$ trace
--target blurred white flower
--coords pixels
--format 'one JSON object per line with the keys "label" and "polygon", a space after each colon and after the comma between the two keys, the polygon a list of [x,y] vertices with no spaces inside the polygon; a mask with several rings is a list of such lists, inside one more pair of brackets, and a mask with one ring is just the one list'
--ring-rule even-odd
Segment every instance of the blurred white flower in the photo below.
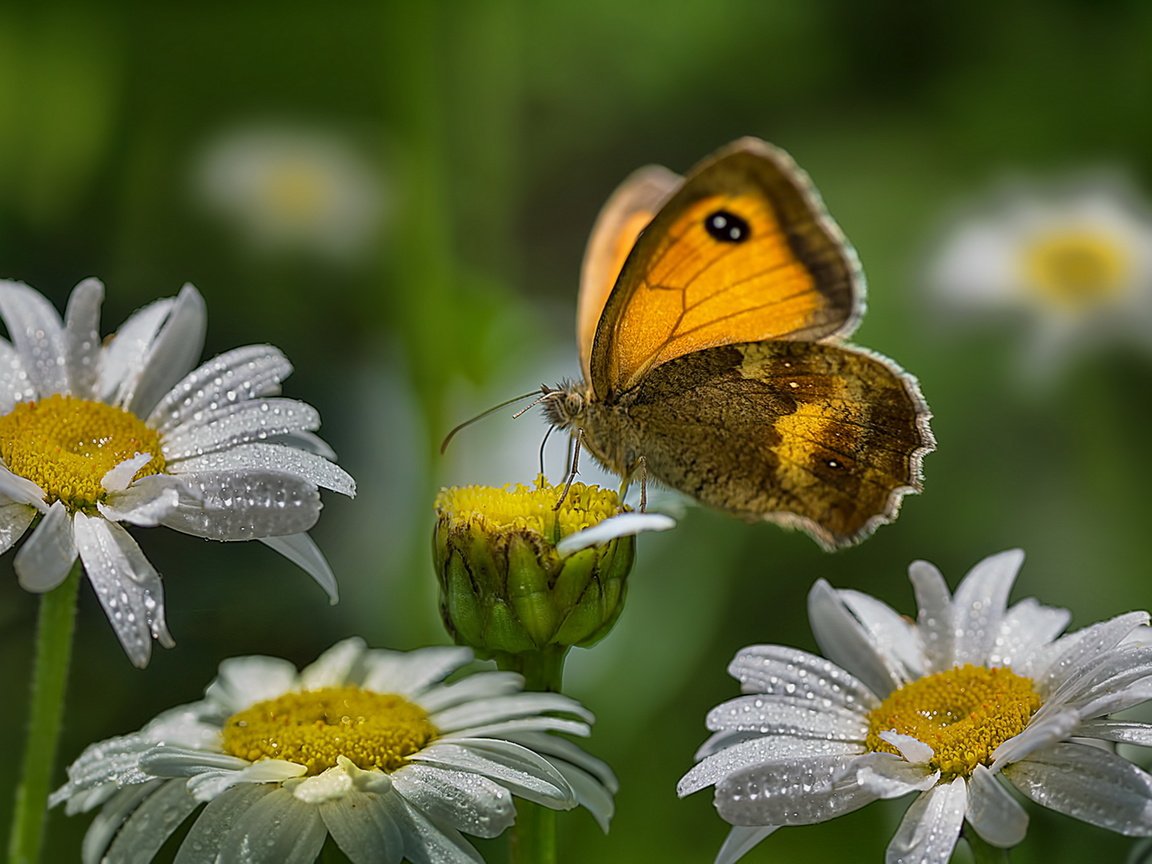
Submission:
{"label": "blurred white flower", "polygon": [[69,814],[102,807],[84,840],[82,861],[149,861],[199,805],[208,803],[181,843],[178,861],[243,861],[252,864],[305,864],[316,859],[328,834],[354,864],[383,864],[482,861],[464,835],[496,837],[515,821],[514,796],[558,811],[584,805],[607,831],[617,782],[609,767],[557,733],[588,736],[592,717],[578,702],[559,694],[523,692],[519,674],[495,671],[477,672],[444,684],[443,680],[473,659],[469,648],[435,647],[408,652],[369,650],[359,638],[338,643],[302,671],[278,658],[253,656],[226,659],[202,701],[168,710],[136,733],[93,744],[68,768],[68,782],[51,797],[52,806],[66,801]]}
{"label": "blurred white flower", "polygon": [[1104,344],[1125,340],[1152,352],[1152,214],[1134,189],[1117,175],[1096,175],[1046,187],[1017,185],[1004,188],[945,232],[926,277],[940,303],[950,315],[1002,313],[1031,318],[1033,331],[1024,341],[1026,372],[1034,376],[1052,373],[1069,354],[1095,343]]}
{"label": "blurred white flower", "polygon": [[379,171],[351,141],[331,131],[268,126],[234,129],[209,142],[198,156],[193,173],[194,193],[205,208],[226,221],[259,251],[276,252],[299,250],[336,260],[347,260],[373,248],[385,204]]}
{"label": "blurred white flower", "polygon": [[0,280],[0,311],[11,341],[0,338],[0,554],[13,546],[36,523],[13,562],[21,587],[38,593],[54,589],[65,579],[78,557],[132,663],[147,665],[153,637],[168,647],[173,643],[165,624],[161,579],[123,524],[145,527],[162,525],[187,534],[223,541],[259,539],[310,573],[335,602],[337,585],[325,558],[307,535],[322,509],[318,486],[353,496],[356,486],[324,442],[313,434],[321,420],[312,405],[278,397],[281,382],[293,371],[286,357],[272,345],[251,345],[230,350],[194,369],[205,341],[206,311],[202,296],[188,284],[177,297],[158,300],[137,311],[105,342],[99,338],[99,318],[104,290],[99,280],[87,279],[72,291],[64,321],[42,295],[24,284]]}
{"label": "blurred white flower", "polygon": [[915,623],[871,596],[817,582],[809,596],[809,617],[816,640],[828,659],[784,646],[756,645],[740,651],[728,669],[747,694],[716,707],[706,721],[714,733],[697,754],[700,761],[678,784],[682,796],[714,784],[719,815],[734,826],[717,857],[719,864],[730,864],[779,827],[824,822],[878,800],[916,794],[888,848],[886,861],[947,864],[964,823],[990,845],[1008,848],[1024,839],[1029,817],[1007,787],[1055,811],[1128,836],[1152,836],[1152,776],[1112,751],[1111,741],[1152,747],[1152,724],[1114,720],[1109,715],[1152,700],[1152,645],[1132,636],[1150,621],[1147,612],[1132,612],[1060,637],[1070,618],[1068,611],[1044,606],[1030,598],[1008,607],[1006,601],[1024,557],[1018,550],[989,557],[976,565],[951,595],[940,572],[926,561],[914,562],[909,572],[920,610]]}

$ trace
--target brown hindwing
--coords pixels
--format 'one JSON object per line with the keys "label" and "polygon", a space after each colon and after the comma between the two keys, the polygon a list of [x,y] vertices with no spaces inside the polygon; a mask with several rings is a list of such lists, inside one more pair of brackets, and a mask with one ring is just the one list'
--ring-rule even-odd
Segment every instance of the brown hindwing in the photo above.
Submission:
{"label": "brown hindwing", "polygon": [[915,381],[886,359],[859,349],[824,343],[773,341],[733,345],[696,352],[655,367],[638,386],[622,395],[614,413],[629,427],[626,434],[654,477],[714,507],[749,518],[761,518],[803,528],[829,549],[855,543],[895,516],[903,494],[920,490],[920,462],[934,444],[928,425],[929,413]]}

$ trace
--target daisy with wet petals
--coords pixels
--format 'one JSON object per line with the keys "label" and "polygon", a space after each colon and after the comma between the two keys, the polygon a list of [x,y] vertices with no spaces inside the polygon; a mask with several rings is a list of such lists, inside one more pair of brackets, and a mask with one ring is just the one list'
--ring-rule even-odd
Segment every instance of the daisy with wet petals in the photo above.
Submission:
{"label": "daisy with wet petals", "polygon": [[1152,724],[1112,720],[1109,715],[1152,699],[1152,645],[1131,636],[1150,619],[1146,612],[1134,612],[1061,636],[1070,618],[1068,611],[1042,606],[1030,597],[1008,608],[1007,598],[1024,557],[1014,550],[980,561],[951,596],[940,572],[927,562],[914,562],[909,572],[920,610],[915,624],[873,597],[818,582],[809,594],[809,615],[816,640],[828,659],[782,646],[753,646],[739,652],[729,669],[746,695],[715,707],[706,721],[714,733],[697,754],[700,761],[678,784],[682,797],[712,784],[719,815],[734,826],[716,860],[731,863],[779,827],[823,822],[877,800],[917,793],[888,848],[887,862],[948,862],[963,826],[993,846],[1012,847],[1024,838],[1029,818],[1008,787],[1051,809],[1128,836],[1152,836],[1152,776],[1114,753],[1107,741],[1152,746]]}
{"label": "daisy with wet petals", "polygon": [[103,284],[90,278],[73,290],[63,321],[47,299],[24,284],[0,280],[0,311],[10,338],[0,340],[0,553],[10,548],[34,525],[13,561],[22,588],[43,593],[60,585],[78,557],[126,652],[137,666],[147,665],[153,637],[166,646],[173,644],[165,623],[161,579],[124,526],[163,526],[218,541],[259,539],[308,571],[336,602],[336,584],[327,562],[305,532],[317,521],[321,505],[318,486],[354,495],[354,480],[331,461],[333,454],[315,434],[320,418],[312,406],[276,395],[292,368],[280,350],[266,344],[235,348],[195,368],[205,337],[206,313],[203,297],[192,287],[140,309],[103,343],[98,332]]}
{"label": "daisy with wet petals", "polygon": [[367,649],[360,639],[349,639],[334,646],[299,673],[289,662],[265,656],[225,660],[202,701],[167,711],[136,733],[91,745],[68,770],[69,782],[52,796],[52,805],[66,802],[69,814],[102,807],[84,838],[83,861],[149,861],[189,814],[207,803],[181,844],[177,862],[301,864],[315,860],[329,835],[354,864],[482,861],[463,834],[494,838],[515,821],[514,796],[557,810],[584,805],[606,831],[617,783],[609,768],[557,733],[587,736],[593,717],[577,702],[559,694],[523,692],[519,674],[485,670],[444,684],[442,680],[473,659],[468,648],[446,647],[404,652]]}

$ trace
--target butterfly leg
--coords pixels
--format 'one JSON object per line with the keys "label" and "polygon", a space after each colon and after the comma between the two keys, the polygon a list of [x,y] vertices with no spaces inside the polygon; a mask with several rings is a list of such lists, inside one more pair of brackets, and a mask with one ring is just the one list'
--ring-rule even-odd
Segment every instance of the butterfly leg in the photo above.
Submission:
{"label": "butterfly leg", "polygon": [[647,496],[646,482],[647,478],[646,459],[641,455],[622,481],[619,492],[620,501],[623,502],[633,481],[639,477],[641,487],[639,512],[646,512]]}
{"label": "butterfly leg", "polygon": [[564,486],[560,496],[553,508],[554,511],[558,511],[562,505],[578,472],[579,458],[583,435],[583,429],[578,429],[571,439],[572,447],[572,457]]}

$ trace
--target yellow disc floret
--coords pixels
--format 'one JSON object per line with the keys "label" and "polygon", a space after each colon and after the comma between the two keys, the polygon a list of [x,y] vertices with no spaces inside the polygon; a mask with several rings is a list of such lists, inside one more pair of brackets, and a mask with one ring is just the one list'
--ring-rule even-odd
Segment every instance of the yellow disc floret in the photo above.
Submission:
{"label": "yellow disc floret", "polygon": [[572,484],[558,510],[555,506],[563,494],[563,487],[548,484],[541,475],[534,489],[517,483],[500,488],[478,486],[456,487],[441,490],[434,503],[440,517],[453,524],[481,522],[490,530],[518,532],[527,530],[549,538],[554,541],[594,525],[621,512],[620,498],[615,491],[577,482]]}
{"label": "yellow disc floret", "polygon": [[990,764],[991,755],[1000,744],[1022,732],[1042,702],[1031,681],[1006,668],[988,668],[969,664],[918,679],[893,692],[877,708],[870,712],[867,745],[870,750],[897,754],[897,749],[880,737],[880,733],[891,731],[910,736],[930,746],[935,752],[929,763],[946,776],[970,776],[978,764]]}
{"label": "yellow disc floret", "polygon": [[1060,307],[1075,311],[1081,311],[1114,298],[1122,293],[1130,279],[1131,262],[1129,252],[1114,238],[1099,232],[1068,230],[1038,237],[1025,251],[1023,265],[1025,279],[1042,298]]}
{"label": "yellow disc floret", "polygon": [[424,709],[400,695],[375,693],[352,685],[286,693],[276,698],[263,701],[233,715],[226,721],[222,733],[222,745],[225,752],[250,761],[272,758],[305,765],[308,775],[316,775],[337,765],[337,757],[343,756],[363,770],[378,769],[390,773],[405,764],[407,757],[423,748],[440,734]]}
{"label": "yellow disc floret", "polygon": [[58,394],[40,400],[20,403],[0,419],[0,454],[10,471],[37,484],[46,494],[46,503],[62,502],[70,511],[93,511],[106,494],[102,481],[107,472],[139,453],[149,453],[153,458],[137,473],[136,478],[164,472],[165,465],[158,433],[133,414],[111,405]]}

